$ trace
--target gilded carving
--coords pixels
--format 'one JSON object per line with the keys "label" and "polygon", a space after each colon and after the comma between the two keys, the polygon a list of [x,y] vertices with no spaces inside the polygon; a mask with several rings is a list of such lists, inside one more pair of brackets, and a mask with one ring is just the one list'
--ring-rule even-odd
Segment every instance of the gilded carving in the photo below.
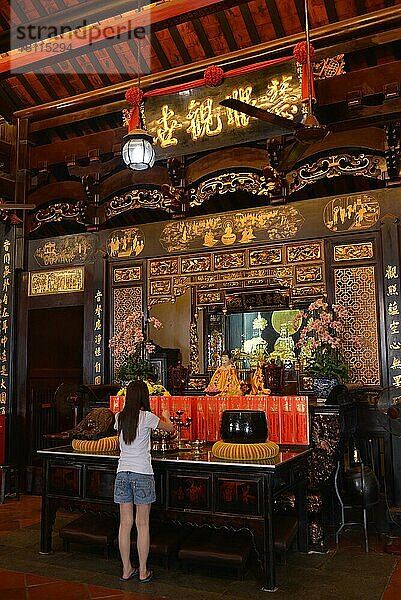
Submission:
{"label": "gilded carving", "polygon": [[84,290],[84,267],[79,267],[75,268],[47,271],[29,272],[29,296],[49,295],[67,293],[79,292]]}
{"label": "gilded carving", "polygon": [[286,177],[288,182],[290,194],[299,190],[324,178],[330,178],[343,175],[363,176],[376,179],[383,179],[387,172],[386,162],[384,157],[375,155],[368,155],[364,153],[353,155],[343,153],[330,156],[325,156],[320,158],[313,163],[308,163],[288,173]]}
{"label": "gilded carving", "polygon": [[206,256],[201,256],[185,258],[181,258],[181,267],[182,273],[194,273],[206,271],[211,271],[211,255],[204,255]]}
{"label": "gilded carving", "polygon": [[198,330],[196,321],[192,321],[190,325],[190,374],[196,374],[200,372],[199,342],[198,334]]}
{"label": "gilded carving", "polygon": [[160,242],[167,252],[173,252],[188,249],[207,248],[254,243],[259,241],[288,239],[294,237],[304,223],[304,216],[293,206],[284,205],[273,208],[265,208],[257,210],[250,210],[236,213],[229,218],[222,216],[201,217],[167,223],[160,236]]}
{"label": "gilded carving", "polygon": [[235,253],[218,254],[214,255],[214,266],[216,270],[224,270],[236,268],[240,268],[245,266],[245,256],[244,252],[237,252]]}
{"label": "gilded carving", "polygon": [[106,204],[106,218],[108,219],[130,210],[141,208],[153,209],[162,208],[167,208],[164,196],[161,190],[155,189],[134,189],[120,196],[116,196]]}
{"label": "gilded carving", "polygon": [[75,221],[81,224],[85,224],[85,211],[82,203],[78,202],[77,203],[71,202],[57,202],[45,208],[39,209],[33,214],[31,231],[34,231],[40,227],[43,223],[58,222],[65,220]]}
{"label": "gilded carving", "polygon": [[333,231],[345,231],[365,229],[372,227],[380,218],[380,205],[377,199],[373,195],[362,193],[353,195],[337,197],[329,201],[324,209],[323,216],[323,220],[327,228]]}
{"label": "gilded carving", "polygon": [[380,385],[380,373],[379,344],[377,326],[378,317],[376,303],[375,267],[371,266],[348,268],[335,268],[334,275],[335,301],[347,307],[348,313],[344,328],[342,348],[345,359],[350,368],[350,383],[360,385]]}
{"label": "gilded carving", "polygon": [[[143,308],[142,303],[142,286],[133,286],[131,287],[121,287],[113,289],[113,336],[117,332],[122,322],[131,314],[135,312],[141,312]],[[124,360],[122,356],[114,359],[114,373],[119,365],[120,361]]]}
{"label": "gilded carving", "polygon": [[250,265],[253,266],[264,265],[282,262],[282,249],[283,248],[279,247],[260,250],[252,250],[250,253]]}
{"label": "gilded carving", "polygon": [[311,244],[306,244],[291,246],[287,246],[286,250],[287,254],[287,261],[292,263],[303,262],[308,262],[318,260],[322,258],[322,252],[320,243],[309,243]]}
{"label": "gilded carving", "polygon": [[323,278],[322,267],[321,265],[316,265],[312,266],[300,266],[296,268],[296,283],[300,283],[317,282],[322,281]]}
{"label": "gilded carving", "polygon": [[293,287],[292,292],[293,297],[303,297],[307,298],[312,297],[316,297],[314,296],[320,297],[324,295],[326,291],[324,287],[320,286],[304,286],[300,287]]}
{"label": "gilded carving", "polygon": [[118,269],[114,269],[114,282],[116,283],[136,281],[140,281],[142,277],[142,268],[139,264],[139,266],[130,267]]}
{"label": "gilded carving", "polygon": [[63,264],[69,264],[75,260],[85,262],[92,251],[92,246],[85,235],[80,235],[57,240],[49,240],[35,250],[34,255],[36,261],[39,265],[44,266]]}
{"label": "gilded carving", "polygon": [[174,259],[164,259],[150,260],[149,265],[150,263],[150,276],[170,275],[174,275],[179,273],[179,265],[178,258]]}
{"label": "gilded carving", "polygon": [[164,279],[160,280],[154,280],[150,282],[150,294],[155,296],[170,295],[172,292],[171,279]]}
{"label": "gilded carving", "polygon": [[330,78],[335,76],[342,75],[346,73],[345,68],[345,61],[344,54],[339,54],[332,57],[328,57],[321,60],[313,62],[313,72],[315,79],[323,79]]}
{"label": "gilded carving", "polygon": [[366,243],[354,244],[339,245],[334,247],[334,261],[337,262],[351,260],[357,260],[370,259],[374,257],[373,249],[373,245],[371,241]]}
{"label": "gilded carving", "polygon": [[[240,173],[230,172],[215,176],[201,183],[196,187],[190,189],[190,206],[199,206],[216,194],[223,195],[227,193],[233,193],[239,191],[244,191],[256,195],[262,195],[263,185],[264,180],[262,176],[256,173]],[[268,193],[265,189],[264,194]]]}
{"label": "gilded carving", "polygon": [[220,292],[216,292],[210,291],[212,292],[199,292],[197,295],[197,304],[200,305],[207,305],[217,303],[221,303],[222,301],[222,296]]}
{"label": "gilded carving", "polygon": [[115,258],[128,258],[139,255],[143,250],[145,241],[143,232],[139,229],[134,227],[132,228],[114,231],[110,236],[107,243],[107,250],[110,257]]}

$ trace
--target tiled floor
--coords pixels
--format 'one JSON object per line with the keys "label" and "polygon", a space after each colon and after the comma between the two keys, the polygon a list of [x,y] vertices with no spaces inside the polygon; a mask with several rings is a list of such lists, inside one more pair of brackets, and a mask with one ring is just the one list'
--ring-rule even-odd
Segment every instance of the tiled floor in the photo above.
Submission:
{"label": "tiled floor", "polygon": [[[0,600],[162,600],[260,600],[268,598],[261,590],[255,569],[251,568],[246,575],[245,581],[238,581],[233,576],[218,570],[211,576],[198,569],[184,574],[177,564],[169,572],[154,564],[154,580],[149,584],[143,585],[134,580],[126,583],[119,582],[120,564],[117,556],[108,560],[93,548],[77,548],[69,553],[63,552],[61,542],[56,531],[53,539],[54,553],[44,556],[38,554],[40,511],[40,498],[36,496],[25,496],[18,501],[10,498],[0,508]],[[341,597],[345,600],[401,600],[401,558],[382,553],[382,542],[371,536],[371,551],[367,554],[363,551],[361,535],[358,531],[355,535],[343,534],[339,550],[333,548],[329,553],[304,555],[294,552],[289,553],[287,565],[278,566],[277,572],[280,588],[274,595],[274,600],[337,600]],[[57,519],[59,527],[75,515],[63,515]]]}

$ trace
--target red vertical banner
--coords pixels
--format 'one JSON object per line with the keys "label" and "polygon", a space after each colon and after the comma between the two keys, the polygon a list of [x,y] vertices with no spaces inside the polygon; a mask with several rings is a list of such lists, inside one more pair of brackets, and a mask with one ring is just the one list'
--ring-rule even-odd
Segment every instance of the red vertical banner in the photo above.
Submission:
{"label": "red vertical banner", "polygon": [[280,443],[285,444],[293,444],[295,440],[295,434],[294,430],[295,426],[295,416],[293,412],[293,397],[288,396],[280,397],[281,432],[281,436]]}
{"label": "red vertical banner", "polygon": [[273,396],[269,396],[267,399],[267,409],[268,431],[268,439],[279,444],[281,436],[280,425],[280,406],[279,397]]}
{"label": "red vertical banner", "polygon": [[300,445],[305,445],[309,443],[309,430],[308,407],[308,397],[294,397],[295,411],[295,442]]}

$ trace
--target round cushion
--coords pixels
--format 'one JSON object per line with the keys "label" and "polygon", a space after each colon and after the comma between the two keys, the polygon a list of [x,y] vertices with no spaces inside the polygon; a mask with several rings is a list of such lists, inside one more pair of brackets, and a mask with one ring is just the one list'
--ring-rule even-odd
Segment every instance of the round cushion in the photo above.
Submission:
{"label": "round cushion", "polygon": [[279,453],[279,446],[275,443],[271,441],[260,443],[233,443],[218,441],[212,446],[212,454],[218,458],[236,460],[248,460],[253,461],[276,457]]}
{"label": "round cushion", "polygon": [[73,449],[77,451],[88,452],[109,452],[117,450],[119,446],[118,436],[108,437],[102,438],[98,440],[84,440],[72,439],[72,445]]}

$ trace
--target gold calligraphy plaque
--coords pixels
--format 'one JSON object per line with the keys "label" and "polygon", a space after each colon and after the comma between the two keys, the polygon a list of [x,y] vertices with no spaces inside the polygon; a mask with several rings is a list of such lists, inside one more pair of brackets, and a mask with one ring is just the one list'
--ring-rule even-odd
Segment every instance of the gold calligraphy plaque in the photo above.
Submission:
{"label": "gold calligraphy plaque", "polygon": [[353,244],[339,245],[334,247],[334,261],[336,262],[352,260],[356,260],[371,259],[374,255],[372,242],[366,242],[368,243]]}
{"label": "gold calligraphy plaque", "polygon": [[29,296],[50,295],[66,293],[80,292],[84,290],[84,267],[79,267],[72,269],[66,269],[49,271],[29,272]]}

